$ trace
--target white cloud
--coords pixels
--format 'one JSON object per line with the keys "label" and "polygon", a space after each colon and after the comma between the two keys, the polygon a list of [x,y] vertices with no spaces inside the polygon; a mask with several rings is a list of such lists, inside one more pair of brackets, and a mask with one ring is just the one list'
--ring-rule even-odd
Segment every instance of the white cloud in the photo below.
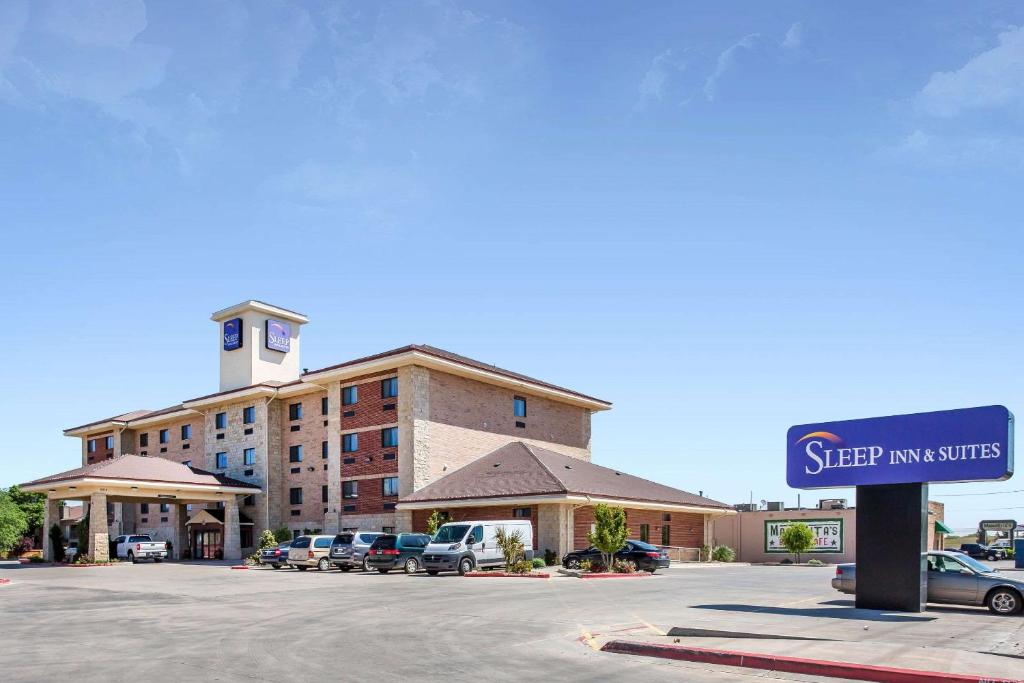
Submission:
{"label": "white cloud", "polygon": [[43,11],[40,24],[46,31],[69,38],[82,45],[126,48],[147,26],[146,6],[141,0],[76,0],[72,2],[50,2]]}
{"label": "white cloud", "polygon": [[649,101],[661,101],[664,96],[673,72],[683,71],[686,67],[686,62],[681,60],[676,57],[673,50],[669,49],[656,56],[638,84],[639,99],[635,108],[640,109],[644,108]]}
{"label": "white cloud", "polygon": [[714,100],[717,94],[719,80],[734,68],[739,55],[743,52],[753,50],[760,39],[760,34],[749,34],[720,53],[714,70],[710,76],[706,79],[703,91],[706,99],[710,102]]}
{"label": "white cloud", "polygon": [[999,34],[997,46],[970,59],[959,70],[934,73],[917,97],[918,104],[923,111],[937,117],[952,117],[969,110],[988,109],[1007,106],[1019,106],[1024,104],[1024,27],[1016,27]]}
{"label": "white cloud", "polygon": [[945,167],[971,165],[989,165],[995,162],[1019,166],[1024,164],[1024,138],[1016,137],[937,135],[916,129],[890,148],[882,150],[882,156],[893,160],[938,167]]}
{"label": "white cloud", "polygon": [[788,50],[795,50],[802,46],[804,30],[802,23],[798,21],[791,25],[781,43],[781,47]]}

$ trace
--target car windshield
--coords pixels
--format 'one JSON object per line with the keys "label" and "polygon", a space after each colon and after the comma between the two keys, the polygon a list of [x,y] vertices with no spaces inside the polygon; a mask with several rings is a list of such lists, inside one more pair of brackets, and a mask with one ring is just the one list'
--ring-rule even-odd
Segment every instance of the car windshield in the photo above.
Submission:
{"label": "car windshield", "polygon": [[966,555],[965,556],[957,557],[957,560],[977,572],[984,573],[989,573],[993,571],[992,568]]}
{"label": "car windshield", "polygon": [[335,537],[333,543],[336,544],[351,544],[353,539],[353,535],[349,533],[340,534]]}
{"label": "car windshield", "polygon": [[633,540],[628,542],[631,544],[637,549],[644,551],[659,551],[659,548],[646,542],[638,541]]}
{"label": "car windshield", "polygon": [[461,541],[469,529],[469,525],[457,524],[459,525],[445,525],[441,527],[433,537],[432,542],[437,543],[451,543]]}
{"label": "car windshield", "polygon": [[290,547],[299,548],[308,548],[310,544],[311,540],[309,537],[303,537],[305,536],[294,539]]}
{"label": "car windshield", "polygon": [[152,540],[150,536],[146,535],[140,535],[138,536],[131,536],[128,540],[129,543],[145,542],[149,542]]}

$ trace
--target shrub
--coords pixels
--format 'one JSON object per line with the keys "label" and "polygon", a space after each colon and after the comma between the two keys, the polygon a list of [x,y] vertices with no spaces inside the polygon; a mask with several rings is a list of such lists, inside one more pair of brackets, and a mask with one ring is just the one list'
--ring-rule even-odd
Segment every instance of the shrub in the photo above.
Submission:
{"label": "shrub", "polygon": [[595,560],[590,563],[589,571],[592,573],[604,573],[608,571],[606,566],[599,560]]}
{"label": "shrub", "polygon": [[546,562],[543,558],[534,557],[531,563],[533,568],[539,568],[537,569],[543,568],[547,566]]}
{"label": "shrub", "polygon": [[257,551],[254,555],[258,557],[259,551],[277,546],[279,542],[277,539],[275,532],[268,529],[263,531],[259,538],[257,545]]}
{"label": "shrub", "polygon": [[15,555],[22,555],[34,549],[34,540],[30,537],[24,536],[15,544],[11,551]]}
{"label": "shrub", "polygon": [[[78,545],[78,556],[87,556],[90,549],[90,534],[89,532],[90,518],[93,511],[90,506],[89,512],[82,517],[76,526]],[[105,511],[100,511],[100,514],[105,514]]]}
{"label": "shrub", "polygon": [[427,526],[426,533],[432,536],[435,535],[439,527],[450,520],[447,512],[442,512],[435,509],[427,520]]}
{"label": "shrub", "polygon": [[509,566],[507,566],[507,571],[516,574],[527,574],[532,572],[533,566],[532,562],[525,560],[520,560]]}
{"label": "shrub", "polygon": [[810,566],[822,566],[825,564],[819,560],[815,558],[812,558],[806,563]]}
{"label": "shrub", "polygon": [[55,562],[63,562],[65,558],[63,534],[59,525],[54,522],[49,531],[49,537],[51,545],[53,560]]}
{"label": "shrub", "polygon": [[592,569],[592,565],[593,563],[589,560],[581,560],[579,569],[584,572],[590,572]]}
{"label": "shrub", "polygon": [[47,561],[43,558],[38,556],[33,556],[28,558],[29,563],[44,563]]}
{"label": "shrub", "polygon": [[632,561],[626,560],[615,560],[612,568],[615,573],[630,574],[637,572],[637,567]]}
{"label": "shrub", "polygon": [[507,571],[512,571],[512,567],[521,561],[524,555],[524,545],[522,532],[518,529],[513,529],[510,533],[503,527],[498,526],[496,530],[495,535],[495,540],[498,547],[502,553],[504,558]]}
{"label": "shrub", "polygon": [[558,564],[558,557],[556,552],[552,550],[545,550],[544,555],[544,561],[547,566],[553,566]]}
{"label": "shrub", "polygon": [[733,562],[735,559],[736,553],[731,547],[722,545],[724,546],[718,546],[713,549],[711,557],[715,562]]}
{"label": "shrub", "polygon": [[699,560],[706,562],[712,560],[712,546],[706,544],[701,546],[699,550]]}
{"label": "shrub", "polygon": [[813,546],[814,538],[813,532],[807,523],[799,522],[785,527],[780,534],[780,543],[790,552],[796,555],[796,562],[800,564],[800,554],[809,550]]}
{"label": "shrub", "polygon": [[625,543],[629,534],[629,529],[626,523],[625,511],[622,507],[610,506],[602,503],[594,506],[594,531],[587,534],[588,542],[601,552],[603,565],[608,566],[612,564],[614,555]]}
{"label": "shrub", "polygon": [[282,527],[273,531],[273,535],[277,543],[283,543],[292,540],[293,535],[291,531],[286,527]]}

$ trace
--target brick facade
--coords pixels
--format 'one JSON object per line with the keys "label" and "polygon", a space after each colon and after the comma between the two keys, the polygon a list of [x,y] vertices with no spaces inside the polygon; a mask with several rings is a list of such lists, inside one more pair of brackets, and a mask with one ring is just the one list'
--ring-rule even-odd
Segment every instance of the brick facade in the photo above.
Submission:
{"label": "brick facade", "polygon": [[[448,513],[450,522],[467,521],[510,520],[514,518],[513,510],[517,508],[529,508],[533,537],[534,550],[537,550],[538,538],[538,505],[527,506],[492,506],[445,508],[440,505],[437,509]],[[432,510],[415,510],[412,515],[413,521],[413,531],[420,532],[426,532],[428,519],[432,513]]]}
{"label": "brick facade", "polygon": [[[630,508],[626,508],[626,519],[631,539],[641,540],[641,525],[647,524],[649,528],[649,542],[654,545],[690,548],[700,548],[704,543],[704,515],[695,513],[668,512]],[[574,549],[582,549],[588,547],[587,536],[594,521],[593,508],[588,506],[579,508],[574,511],[573,538]],[[669,543],[663,543],[662,527],[669,526]],[[664,514],[670,517],[667,521],[663,519]]]}

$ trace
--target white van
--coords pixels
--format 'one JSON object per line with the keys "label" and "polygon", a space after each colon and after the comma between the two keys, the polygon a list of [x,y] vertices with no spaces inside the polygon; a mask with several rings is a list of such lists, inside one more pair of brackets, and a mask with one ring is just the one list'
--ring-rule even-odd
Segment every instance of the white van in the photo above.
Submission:
{"label": "white van", "polygon": [[423,567],[429,575],[436,575],[442,571],[458,571],[461,576],[477,568],[504,566],[505,561],[496,541],[496,530],[502,526],[508,533],[518,530],[522,535],[525,559],[533,559],[533,545],[532,526],[530,520],[514,520],[449,522],[439,528],[424,551],[422,557]]}

